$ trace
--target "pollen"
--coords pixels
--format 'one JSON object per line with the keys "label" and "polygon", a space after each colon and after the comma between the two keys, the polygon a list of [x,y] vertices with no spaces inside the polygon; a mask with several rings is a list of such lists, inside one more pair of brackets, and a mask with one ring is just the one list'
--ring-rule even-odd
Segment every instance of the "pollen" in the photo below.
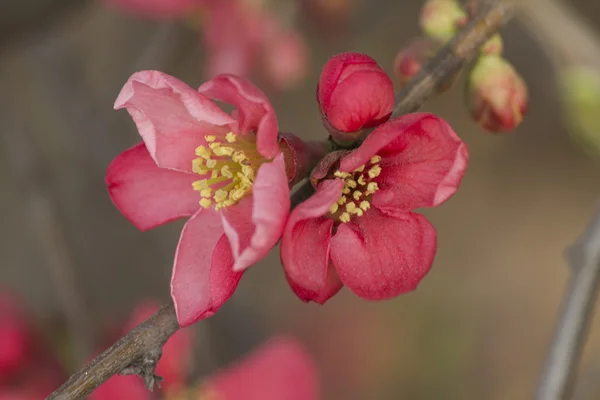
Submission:
{"label": "pollen", "polygon": [[366,211],[370,209],[372,195],[379,190],[379,185],[375,180],[379,177],[382,171],[380,164],[382,159],[380,155],[375,155],[366,163],[355,169],[350,173],[342,171],[334,171],[333,176],[344,181],[344,185],[341,197],[334,203],[330,206],[328,216],[339,223],[348,223],[354,218],[363,216]]}
{"label": "pollen", "polygon": [[204,208],[214,207],[216,210],[233,205],[252,192],[252,187],[256,177],[256,170],[267,160],[259,154],[256,148],[256,137],[252,133],[242,137],[230,132],[225,134],[213,134],[204,136],[206,143],[197,147],[195,151],[196,158],[192,161],[192,171],[199,175],[203,175],[204,178],[192,183],[193,189],[200,192],[200,205]]}

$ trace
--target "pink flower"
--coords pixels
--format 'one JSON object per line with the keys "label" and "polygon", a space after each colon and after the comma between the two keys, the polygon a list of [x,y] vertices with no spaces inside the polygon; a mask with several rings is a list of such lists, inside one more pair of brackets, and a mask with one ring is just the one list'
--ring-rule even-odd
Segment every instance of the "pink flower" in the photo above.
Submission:
{"label": "pink flower", "polygon": [[[161,383],[161,391],[166,392],[166,396],[179,394],[185,390],[186,384],[185,380],[191,363],[193,338],[191,330],[181,329],[168,339],[162,350],[162,355],[156,369],[156,374],[164,379]],[[151,400],[157,397],[146,389],[140,377],[128,375],[115,375],[91,394],[91,400]],[[124,335],[146,320],[158,310],[159,306],[153,302],[143,302],[134,311],[130,320],[125,326]]]}
{"label": "pink flower", "polygon": [[427,37],[421,37],[413,40],[401,49],[397,54],[394,60],[394,73],[400,84],[403,86],[420,72],[424,64],[428,62],[433,57],[438,46],[436,41]]}
{"label": "pink flower", "polygon": [[376,128],[356,151],[340,152],[337,160],[331,159],[313,171],[313,180],[317,181],[316,193],[293,210],[284,231],[281,244],[281,257],[285,272],[292,288],[302,300],[323,303],[335,294],[344,284],[360,297],[375,300],[388,299],[415,289],[430,268],[436,251],[436,231],[424,216],[413,212],[416,208],[437,206],[445,201],[456,192],[466,168],[468,159],[467,147],[444,120],[430,114],[416,113],[393,119]]}
{"label": "pink flower", "polygon": [[264,56],[263,56],[266,75],[276,88],[283,89],[297,85],[306,76],[308,63],[308,50],[302,36],[293,31],[286,31],[278,27],[270,38],[265,44]]}
{"label": "pink flower", "polygon": [[180,17],[184,15],[195,7],[197,7],[203,4],[206,0],[105,0],[109,3],[126,11],[150,17],[161,19],[168,19]]}
{"label": "pink flower", "polygon": [[371,57],[358,53],[344,53],[333,57],[323,67],[317,90],[317,97],[325,125],[333,134],[337,131],[346,132],[355,132],[367,127],[375,126],[387,120],[391,114],[394,103],[394,94],[393,85],[390,78]]}
{"label": "pink flower", "polygon": [[[290,205],[288,179],[285,160],[278,141],[278,126],[274,110],[262,92],[249,82],[231,75],[220,75],[205,83],[196,91],[175,78],[157,71],[143,71],[134,74],[124,86],[115,103],[115,109],[126,108],[136,124],[143,142],[123,152],[109,165],[106,180],[112,200],[119,210],[139,229],[146,230],[181,217],[190,217],[182,231],[175,257],[171,286],[171,292],[180,325],[186,326],[214,314],[234,292],[243,270],[265,256],[279,239],[288,215]],[[220,109],[210,98],[234,105],[235,109],[231,115]],[[289,179],[295,166],[288,162]]]}
{"label": "pink flower", "polygon": [[208,378],[200,394],[200,399],[239,400],[316,400],[320,397],[315,362],[305,348],[294,339],[286,337],[276,337],[265,344],[243,359]]}

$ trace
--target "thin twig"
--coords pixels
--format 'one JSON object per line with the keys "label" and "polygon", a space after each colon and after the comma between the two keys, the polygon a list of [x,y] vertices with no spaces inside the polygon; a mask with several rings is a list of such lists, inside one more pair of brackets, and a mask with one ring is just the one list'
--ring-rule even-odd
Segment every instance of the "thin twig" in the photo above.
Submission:
{"label": "thin twig", "polygon": [[151,391],[156,381],[161,381],[154,373],[155,367],[161,356],[162,347],[166,342],[179,328],[174,307],[171,303],[164,306],[154,315],[138,326],[71,377],[63,385],[50,395],[47,399],[64,400],[79,399],[89,394],[113,375],[124,372],[140,374],[144,379],[146,385]]}
{"label": "thin twig", "polygon": [[571,280],[563,301],[562,309],[548,359],[536,398],[540,400],[560,400],[570,398],[576,370],[587,336],[598,292],[598,285],[600,281],[600,209],[586,230],[568,250],[568,260],[572,268]]}
{"label": "thin twig", "polygon": [[[148,359],[146,365],[153,367],[159,358],[162,346],[171,335],[179,328],[173,306],[164,306],[158,313],[131,332],[72,377],[48,398],[51,399],[77,399],[89,393],[113,375],[133,364],[145,377],[147,385],[149,379],[155,377],[153,368],[142,369],[139,364],[141,360]],[[510,19],[512,8],[512,1],[495,2],[495,4],[486,10],[471,23],[425,67],[423,72],[419,75],[400,92],[396,99],[397,104],[394,111],[394,116],[414,111],[419,108],[462,67],[477,55],[478,48],[504,24]],[[295,194],[313,192],[302,187]]]}

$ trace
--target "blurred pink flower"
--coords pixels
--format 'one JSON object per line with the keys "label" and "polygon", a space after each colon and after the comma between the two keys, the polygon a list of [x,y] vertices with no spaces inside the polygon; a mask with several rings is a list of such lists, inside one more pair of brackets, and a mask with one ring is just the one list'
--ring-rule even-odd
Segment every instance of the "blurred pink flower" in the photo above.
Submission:
{"label": "blurred pink flower", "polygon": [[[171,291],[180,325],[186,326],[214,314],[233,293],[240,279],[242,271],[266,255],[279,239],[289,212],[290,202],[286,164],[278,139],[278,125],[274,110],[263,93],[246,80],[230,75],[221,75],[201,85],[198,92],[175,78],[157,71],[143,71],[134,74],[124,86],[115,103],[115,109],[126,108],[136,124],[143,142],[123,152],[108,167],[106,180],[112,200],[119,210],[139,229],[146,230],[181,217],[190,217],[182,231],[175,257],[171,286]],[[236,109],[230,115],[219,108],[211,99],[234,105]]]}
{"label": "blurred pink flower", "polygon": [[331,58],[323,67],[317,90],[317,97],[323,119],[325,125],[333,134],[337,132],[349,133],[358,131],[363,128],[375,126],[387,120],[391,114],[394,103],[394,91],[392,81],[388,76],[371,57],[358,53],[343,53]]}
{"label": "blurred pink flower", "polygon": [[344,284],[360,297],[373,300],[389,299],[415,289],[431,267],[436,250],[436,231],[427,218],[411,211],[423,207],[434,207],[444,202],[456,192],[466,168],[468,159],[467,148],[445,121],[431,114],[415,113],[396,118],[378,126],[356,150],[338,152],[338,159],[332,159],[314,169],[312,179],[317,185],[315,194],[293,210],[284,231],[281,243],[281,257],[285,272],[292,288],[302,300],[323,303],[335,294]]}
{"label": "blurred pink flower", "polygon": [[403,86],[420,72],[424,64],[428,62],[433,57],[438,46],[438,42],[433,39],[426,37],[420,37],[414,39],[409,43],[401,48],[394,60],[394,73],[399,83]]}
{"label": "blurred pink flower", "polygon": [[209,377],[200,391],[200,399],[237,400],[316,400],[320,398],[317,370],[314,360],[305,348],[293,338],[283,336],[272,339],[238,362]]}

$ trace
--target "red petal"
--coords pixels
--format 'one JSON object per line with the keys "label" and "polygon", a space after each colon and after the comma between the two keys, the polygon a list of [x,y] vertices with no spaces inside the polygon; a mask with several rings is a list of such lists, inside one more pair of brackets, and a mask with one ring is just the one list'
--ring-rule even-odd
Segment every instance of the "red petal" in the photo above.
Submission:
{"label": "red petal", "polygon": [[306,291],[320,293],[325,289],[328,280],[329,252],[329,245],[333,223],[331,219],[323,217],[328,213],[330,206],[340,198],[344,182],[336,178],[336,180],[324,180],[319,186],[316,192],[307,200],[296,207],[291,213],[283,234],[281,244],[281,260],[288,280],[292,282],[296,288],[302,288]]}
{"label": "red petal", "polygon": [[240,133],[247,134],[251,132],[256,132],[257,149],[260,154],[268,158],[274,158],[280,151],[277,140],[278,134],[278,125],[275,112],[264,93],[248,81],[242,78],[227,74],[222,74],[206,82],[199,87],[199,92],[209,97],[236,106]]}
{"label": "red petal", "polygon": [[205,142],[204,135],[218,133],[227,133],[231,129],[222,125],[234,124],[236,121],[205,96],[197,92],[181,81],[171,76],[158,71],[141,71],[132,75],[124,86],[114,104],[115,109],[126,108],[133,119],[151,155],[160,167],[191,172],[194,150]]}
{"label": "red petal", "polygon": [[220,215],[211,209],[203,209],[192,216],[183,228],[175,257],[173,272],[171,282],[171,294],[176,310],[179,324],[184,327],[213,315],[234,292],[242,274],[233,271],[233,259],[228,241],[223,230]]}
{"label": "red petal", "polygon": [[115,375],[96,389],[90,396],[90,400],[152,400],[153,398],[152,393],[147,390],[142,379],[138,376],[129,376]]}
{"label": "red petal", "polygon": [[159,168],[151,157],[143,143],[139,143],[122,153],[113,160],[107,169],[106,182],[112,200],[121,213],[133,223],[139,230],[147,230],[178,218],[190,216],[199,209],[199,194],[192,189],[192,183],[198,179],[197,175],[182,172]]}
{"label": "red petal", "polygon": [[375,129],[360,147],[342,160],[340,167],[343,171],[351,171],[368,161],[375,153],[382,157],[380,164],[382,170],[380,176],[375,178],[380,190],[373,195],[372,204],[383,209],[395,209],[408,211],[421,207],[432,207],[441,204],[454,194],[457,190],[467,167],[468,159],[467,146],[444,120],[431,114],[415,113],[396,118]]}
{"label": "red petal", "polygon": [[294,292],[302,301],[307,302],[313,301],[322,305],[328,300],[340,291],[343,285],[331,261],[327,269],[327,276],[323,287],[316,291],[306,289],[293,282],[286,273],[286,277],[291,288]]}
{"label": "red petal", "polygon": [[219,398],[230,400],[315,400],[320,399],[318,377],[315,362],[304,346],[292,338],[282,336],[271,340],[234,365],[226,368],[207,380],[208,393],[213,393]]}
{"label": "red petal", "polygon": [[380,300],[392,298],[415,289],[432,265],[436,249],[436,230],[423,215],[412,213],[399,213],[395,215],[386,215],[373,208],[353,222],[339,225],[337,232],[331,240],[331,258],[342,281],[346,286],[359,296],[371,300]]}
{"label": "red petal", "polygon": [[241,271],[252,265],[267,255],[281,237],[288,215],[290,207],[290,194],[283,156],[281,153],[273,162],[261,165],[257,173],[256,180],[253,186],[252,196],[245,199],[233,206],[225,209],[221,214],[225,232],[230,241],[235,261],[234,270]]}

